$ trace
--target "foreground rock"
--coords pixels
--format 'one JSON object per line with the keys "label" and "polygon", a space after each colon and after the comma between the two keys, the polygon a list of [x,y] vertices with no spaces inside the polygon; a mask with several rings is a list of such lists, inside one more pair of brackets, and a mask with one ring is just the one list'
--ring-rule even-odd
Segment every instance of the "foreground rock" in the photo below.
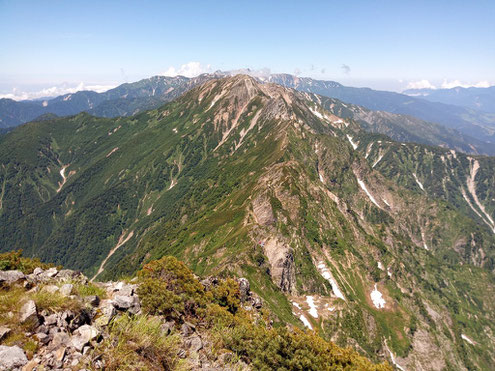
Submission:
{"label": "foreground rock", "polygon": [[20,347],[16,346],[11,347],[0,345],[0,371],[9,370],[19,370],[23,366],[29,362],[24,352]]}
{"label": "foreground rock", "polygon": [[39,322],[36,305],[34,301],[32,300],[28,300],[22,307],[20,311],[20,322],[27,325],[35,327],[38,326]]}
{"label": "foreground rock", "polygon": [[3,283],[11,284],[25,279],[25,275],[21,272],[17,270],[12,270],[10,271],[0,271],[0,284]]}

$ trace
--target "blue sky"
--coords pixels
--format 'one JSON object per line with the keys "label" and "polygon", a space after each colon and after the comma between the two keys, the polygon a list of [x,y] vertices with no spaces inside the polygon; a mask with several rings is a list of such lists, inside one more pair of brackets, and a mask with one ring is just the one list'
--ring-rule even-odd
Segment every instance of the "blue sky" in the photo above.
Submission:
{"label": "blue sky", "polygon": [[164,73],[190,73],[220,69],[225,70],[244,68],[260,69],[267,68],[274,72],[296,73],[305,76],[339,81],[348,85],[399,90],[410,84],[444,86],[456,81],[463,84],[495,84],[495,1],[210,1],[165,1],[19,0],[0,0],[0,92],[19,95],[23,92],[44,89],[72,89],[91,86],[100,88]]}

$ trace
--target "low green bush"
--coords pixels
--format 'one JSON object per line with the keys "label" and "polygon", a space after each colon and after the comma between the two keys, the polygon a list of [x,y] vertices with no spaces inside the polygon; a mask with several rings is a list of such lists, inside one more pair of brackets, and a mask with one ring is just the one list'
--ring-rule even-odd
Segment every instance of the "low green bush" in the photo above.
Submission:
{"label": "low green bush", "polygon": [[22,256],[22,250],[18,250],[0,254],[0,270],[19,270],[26,274],[29,274],[33,272],[35,268],[39,267],[43,269],[47,269],[54,266],[50,264],[43,263],[37,258],[26,258]]}

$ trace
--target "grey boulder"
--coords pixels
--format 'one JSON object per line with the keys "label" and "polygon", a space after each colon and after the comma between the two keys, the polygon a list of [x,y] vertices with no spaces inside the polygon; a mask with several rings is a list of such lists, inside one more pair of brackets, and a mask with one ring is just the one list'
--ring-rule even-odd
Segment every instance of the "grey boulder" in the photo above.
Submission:
{"label": "grey boulder", "polygon": [[20,271],[16,270],[11,270],[9,271],[0,271],[0,283],[5,282],[9,284],[11,284],[21,280],[25,279],[26,276]]}
{"label": "grey boulder", "polygon": [[24,352],[20,347],[16,346],[9,347],[7,346],[0,346],[0,370],[14,370],[19,369],[25,365],[28,361],[28,360]]}
{"label": "grey boulder", "polygon": [[35,303],[33,300],[29,300],[21,307],[20,314],[20,322],[24,324],[28,324],[33,326],[36,327],[39,325],[37,310]]}

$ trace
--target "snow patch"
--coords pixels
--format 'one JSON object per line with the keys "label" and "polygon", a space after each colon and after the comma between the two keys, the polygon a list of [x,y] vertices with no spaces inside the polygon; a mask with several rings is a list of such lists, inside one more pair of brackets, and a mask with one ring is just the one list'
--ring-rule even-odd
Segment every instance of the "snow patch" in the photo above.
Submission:
{"label": "snow patch", "polygon": [[314,300],[313,296],[307,296],[306,299],[306,301],[310,308],[309,310],[309,314],[315,318],[318,318],[318,313]]}
{"label": "snow patch", "polygon": [[66,183],[67,179],[65,175],[65,172],[66,168],[70,165],[64,165],[60,171],[60,175],[62,178],[62,182],[60,183],[59,181],[59,187],[56,192],[59,193],[64,185]]}
{"label": "snow patch", "polygon": [[349,135],[347,133],[347,137],[350,143],[354,150],[356,150],[358,146],[359,145],[353,142],[353,138]]}
{"label": "snow patch", "polygon": [[377,285],[375,282],[374,289],[370,295],[372,301],[376,308],[380,309],[385,307],[386,302],[383,298],[382,293],[377,289]]}
{"label": "snow patch", "polygon": [[384,268],[383,264],[379,261],[378,260],[377,265],[380,270],[384,270]]}
{"label": "snow patch", "polygon": [[375,199],[368,190],[366,186],[363,181],[358,178],[357,177],[358,183],[362,189],[366,194],[371,201],[379,208],[381,208],[380,206]]}
{"label": "snow patch", "polygon": [[177,128],[173,128],[174,133],[178,133]]}
{"label": "snow patch", "polygon": [[300,310],[302,309],[300,305],[298,303],[294,302],[292,302],[293,305]]}
{"label": "snow patch", "polygon": [[382,154],[380,154],[377,160],[373,163],[372,168],[374,168],[382,159],[384,155]]}
{"label": "snow patch", "polygon": [[221,93],[216,95],[213,99],[209,107],[206,111],[210,110],[216,103],[225,93],[223,92]]}
{"label": "snow patch", "polygon": [[314,109],[311,107],[309,107],[310,111],[316,116],[321,119],[324,119],[324,116],[315,109]]}
{"label": "snow patch", "polygon": [[386,341],[385,340],[385,344],[387,351],[388,351],[393,364],[400,370],[402,371],[406,371],[405,369],[398,364],[396,363],[395,358],[393,354],[390,349],[389,349]]}
{"label": "snow patch", "polygon": [[321,275],[328,281],[329,281],[332,287],[332,289],[336,297],[340,298],[345,301],[347,301],[346,300],[336,281],[333,277],[325,263],[321,261],[321,262],[318,263],[317,267],[320,271]]}
{"label": "snow patch", "polygon": [[470,158],[470,173],[469,177],[467,181],[468,190],[472,196],[475,203],[487,219],[482,218],[485,223],[490,226],[495,234],[495,223],[491,216],[487,213],[484,207],[480,202],[477,196],[476,191],[476,184],[475,180],[477,173],[479,169],[479,162]]}
{"label": "snow patch", "polygon": [[306,327],[307,327],[311,330],[313,329],[311,324],[306,317],[302,314],[301,314],[299,318],[300,318],[300,319]]}
{"label": "snow patch", "polygon": [[421,231],[421,234],[423,243],[423,247],[427,250],[429,250],[429,248],[425,241],[425,236],[423,231]]}
{"label": "snow patch", "polygon": [[324,179],[322,175],[320,174],[322,173],[317,173],[319,174],[319,178],[322,183],[324,183]]}
{"label": "snow patch", "polygon": [[390,271],[390,267],[387,267],[387,275],[390,277],[392,277],[392,272]]}
{"label": "snow patch", "polygon": [[473,342],[470,338],[463,334],[461,334],[461,338],[467,342],[472,345],[475,345],[474,340]]}
{"label": "snow patch", "polygon": [[365,155],[365,159],[367,159],[370,153],[373,146],[373,141],[368,147]]}
{"label": "snow patch", "polygon": [[421,189],[421,190],[425,191],[423,184],[420,182],[416,174],[417,173],[413,173],[413,178],[414,176],[415,180]]}

